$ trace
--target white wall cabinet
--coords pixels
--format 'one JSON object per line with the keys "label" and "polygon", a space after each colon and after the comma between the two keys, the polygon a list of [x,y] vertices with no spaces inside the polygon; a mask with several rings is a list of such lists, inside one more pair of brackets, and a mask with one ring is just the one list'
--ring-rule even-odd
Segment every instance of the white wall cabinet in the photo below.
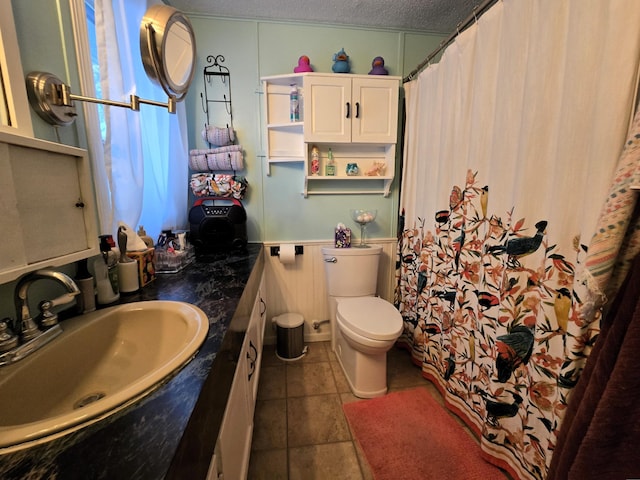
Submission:
{"label": "white wall cabinet", "polygon": [[87,154],[85,150],[51,142],[0,132],[0,229],[3,233],[3,252],[0,256],[0,283],[7,283],[30,271],[45,267],[63,265],[98,254],[97,221],[94,203],[94,197]]}
{"label": "white wall cabinet", "polygon": [[237,480],[246,479],[248,470],[253,430],[253,419],[257,394],[262,355],[263,338],[266,315],[266,304],[264,298],[264,288],[262,280],[250,314],[247,319],[246,331],[227,404],[218,439],[208,475],[208,479],[230,479]]}
{"label": "white wall cabinet", "polygon": [[392,77],[335,75],[320,76],[306,76],[303,81],[305,96],[305,120],[304,137],[306,143],[356,143],[395,144],[397,139],[398,96],[399,79]]}
{"label": "white wall cabinet", "polygon": [[[398,109],[400,77],[339,74],[306,73],[266,77],[262,78],[264,95],[266,158],[268,175],[271,163],[288,162],[304,162],[304,176],[303,195],[314,194],[350,194],[379,193],[388,196],[395,172],[396,148],[398,129]],[[290,97],[291,85],[296,85],[299,93],[300,121],[290,122]],[[311,169],[311,149],[315,144],[321,152],[320,172],[314,174]],[[336,163],[336,175],[327,177],[324,173],[330,147]],[[350,163],[358,163],[359,175],[346,175],[346,166]]]}

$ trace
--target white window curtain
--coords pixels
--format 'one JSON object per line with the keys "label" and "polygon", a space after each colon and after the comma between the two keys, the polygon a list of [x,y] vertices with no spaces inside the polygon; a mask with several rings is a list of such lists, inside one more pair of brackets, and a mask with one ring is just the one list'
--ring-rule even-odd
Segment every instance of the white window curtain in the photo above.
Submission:
{"label": "white window curtain", "polygon": [[[101,233],[114,234],[120,221],[124,222],[133,228],[143,224],[148,234],[155,239],[162,229],[181,229],[187,227],[188,193],[188,148],[185,104],[181,101],[174,116],[164,108],[142,105],[138,113],[121,107],[105,107],[106,139],[102,144],[95,105],[85,105],[88,133],[97,199]],[[148,7],[156,2],[144,0],[95,0],[95,18],[101,88],[103,98],[128,102],[130,94],[165,102],[166,96],[162,89],[147,78],[140,57],[139,39],[140,23]],[[92,88],[87,88],[92,77],[90,57],[86,43],[78,40],[82,85],[87,95],[91,95]],[[83,8],[77,0],[73,0],[76,18]],[[76,19],[76,26],[82,22]]]}
{"label": "white window curtain", "polygon": [[399,254],[397,302],[406,324],[401,340],[410,348],[425,377],[432,379],[444,394],[446,404],[459,413],[480,436],[485,458],[509,471],[516,478],[544,480],[570,393],[598,333],[598,323],[589,324],[581,315],[582,289],[580,273],[632,119],[640,53],[640,3],[635,0],[500,0],[448,47],[439,63],[431,65],[405,86],[407,113],[401,205],[405,215]]}

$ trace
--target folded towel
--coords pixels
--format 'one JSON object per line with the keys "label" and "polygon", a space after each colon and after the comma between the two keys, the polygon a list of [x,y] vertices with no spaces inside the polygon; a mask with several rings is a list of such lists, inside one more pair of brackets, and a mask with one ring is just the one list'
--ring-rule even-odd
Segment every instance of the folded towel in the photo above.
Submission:
{"label": "folded towel", "polygon": [[230,146],[225,146],[207,149],[198,149],[190,150],[190,154],[211,154],[231,152],[236,151],[242,151],[242,146],[238,145],[228,145]]}
{"label": "folded towel", "polygon": [[214,146],[226,146],[235,142],[236,135],[234,129],[230,127],[218,127],[210,125],[206,125],[201,134],[204,141]]}
{"label": "folded towel", "polygon": [[189,168],[192,170],[202,171],[208,169],[207,159],[206,158],[206,154],[194,154],[192,150],[190,155],[189,162]]}
{"label": "folded towel", "polygon": [[213,149],[201,150],[191,150],[190,153],[189,167],[193,170],[201,171],[206,170],[235,170],[241,170],[244,168],[242,147],[238,145],[222,147]]}

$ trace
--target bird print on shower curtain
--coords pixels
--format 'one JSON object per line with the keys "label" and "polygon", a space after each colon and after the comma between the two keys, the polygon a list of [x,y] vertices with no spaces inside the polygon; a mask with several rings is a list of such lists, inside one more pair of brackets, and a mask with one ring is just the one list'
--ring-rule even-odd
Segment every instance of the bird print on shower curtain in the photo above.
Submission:
{"label": "bird print on shower curtain", "polygon": [[558,252],[557,246],[548,243],[547,230],[555,228],[545,219],[512,218],[515,209],[499,214],[490,210],[490,192],[499,187],[477,184],[477,172],[468,171],[464,186],[452,186],[447,207],[437,211],[432,221],[421,218],[417,228],[405,229],[399,239],[397,304],[405,320],[405,329],[400,341],[411,349],[415,362],[422,365],[423,375],[433,381],[444,393],[447,404],[468,417],[467,421],[485,440],[482,448],[497,451],[508,447],[525,464],[529,463],[532,477],[542,479],[546,470],[548,447],[540,444],[541,431],[556,435],[556,414],[566,407],[565,389],[571,387],[571,380],[560,375],[565,353],[567,324],[576,321],[575,308],[580,301],[572,290],[575,264],[585,248],[575,241],[573,261]]}
{"label": "bird print on shower curtain", "polygon": [[535,235],[528,237],[520,237],[509,239],[505,245],[496,245],[492,246],[487,249],[488,253],[506,253],[509,257],[509,265],[515,268],[515,267],[520,266],[518,259],[524,256],[534,253],[540,246],[544,235],[544,231],[547,225],[547,221],[541,221],[535,224],[536,231]]}

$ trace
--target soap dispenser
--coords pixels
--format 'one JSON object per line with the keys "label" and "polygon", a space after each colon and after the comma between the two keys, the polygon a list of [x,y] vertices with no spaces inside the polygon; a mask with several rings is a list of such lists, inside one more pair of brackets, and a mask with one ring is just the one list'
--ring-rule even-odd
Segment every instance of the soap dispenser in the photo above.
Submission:
{"label": "soap dispenser", "polygon": [[94,272],[96,283],[97,303],[101,305],[107,305],[116,302],[119,298],[119,293],[116,294],[109,279],[108,270],[107,266],[102,258],[96,257],[93,263]]}

